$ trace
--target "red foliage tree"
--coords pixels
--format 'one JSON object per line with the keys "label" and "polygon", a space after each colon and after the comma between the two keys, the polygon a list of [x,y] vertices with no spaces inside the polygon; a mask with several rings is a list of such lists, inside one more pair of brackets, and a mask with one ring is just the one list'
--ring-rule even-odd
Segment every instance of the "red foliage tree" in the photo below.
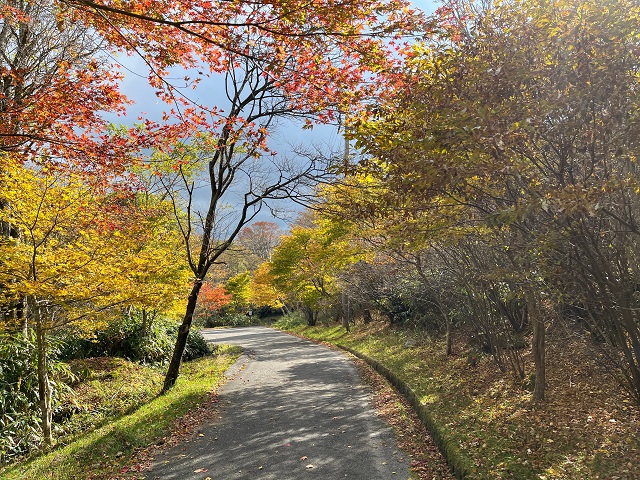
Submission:
{"label": "red foliage tree", "polygon": [[209,283],[204,283],[200,291],[198,301],[200,307],[209,315],[216,313],[223,307],[229,304],[232,299],[232,295],[222,286]]}
{"label": "red foliage tree", "polygon": [[[33,2],[10,0],[0,7],[2,30],[9,33],[0,37],[0,48],[14,56],[0,65],[0,151],[23,155],[23,159],[84,171],[99,183],[110,185],[104,180],[122,180],[130,164],[146,147],[169,151],[179,138],[191,137],[199,131],[211,132],[217,140],[210,164],[211,204],[203,219],[203,242],[199,252],[188,253],[195,280],[165,384],[165,390],[175,381],[199,291],[209,268],[229,246],[243,226],[253,219],[265,198],[287,198],[295,184],[309,180],[319,169],[315,165],[291,177],[260,185],[252,181],[237,223],[221,240],[217,238],[215,221],[222,194],[252,159],[268,152],[267,138],[273,118],[304,118],[307,123],[333,121],[342,113],[352,113],[372,99],[376,91],[388,89],[404,35],[424,28],[424,17],[405,0],[319,0],[312,2],[289,0],[214,2],[207,0],[40,0]],[[109,129],[102,111],[123,115],[128,101],[120,89],[120,73],[106,58],[114,53],[140,56],[149,68],[148,82],[167,107],[160,124],[144,118],[142,126],[125,129]],[[200,101],[190,98],[188,91],[212,75],[225,72],[229,88],[225,91],[233,106],[224,113],[210,96]],[[240,150],[247,152],[242,165],[227,163]],[[180,85],[173,80],[181,69],[185,72]],[[51,40],[61,40],[61,46],[51,47]],[[46,59],[41,63],[28,63],[31,58]],[[189,241],[191,227],[182,231]],[[239,140],[242,148],[234,149]]]}

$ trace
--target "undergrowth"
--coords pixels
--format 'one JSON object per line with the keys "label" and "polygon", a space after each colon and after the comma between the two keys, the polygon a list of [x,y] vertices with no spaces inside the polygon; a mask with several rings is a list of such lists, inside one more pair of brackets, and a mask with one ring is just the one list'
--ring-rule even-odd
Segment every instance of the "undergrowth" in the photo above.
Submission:
{"label": "undergrowth", "polygon": [[90,430],[80,434],[63,438],[55,449],[48,453],[24,462],[6,467],[0,471],[0,476],[3,480],[84,479],[112,478],[118,472],[143,470],[141,465],[129,465],[135,452],[158,442],[170,433],[176,420],[203,402],[223,381],[224,373],[240,354],[240,348],[234,347],[218,346],[216,355],[205,357],[183,364],[181,374],[175,386],[166,394],[160,395],[162,375],[153,368],[136,365],[121,359],[99,359],[74,364],[82,381],[74,387],[77,393],[74,402],[81,411],[76,418],[68,421],[84,425]]}
{"label": "undergrowth", "polygon": [[[283,321],[274,326],[314,339],[349,347],[383,364],[415,391],[439,428],[470,462],[472,477],[483,479],[625,479],[630,480],[640,478],[640,412],[617,382],[610,376],[586,338],[575,335],[563,337],[551,333],[547,350],[548,385],[546,402],[539,405],[533,404],[531,393],[499,370],[488,355],[469,362],[470,349],[462,335],[455,339],[453,356],[444,355],[444,340],[426,335],[422,332],[393,328],[377,322],[367,325],[360,324],[349,333],[335,324],[312,327],[293,321]],[[529,351],[524,356],[528,370],[533,370]]]}

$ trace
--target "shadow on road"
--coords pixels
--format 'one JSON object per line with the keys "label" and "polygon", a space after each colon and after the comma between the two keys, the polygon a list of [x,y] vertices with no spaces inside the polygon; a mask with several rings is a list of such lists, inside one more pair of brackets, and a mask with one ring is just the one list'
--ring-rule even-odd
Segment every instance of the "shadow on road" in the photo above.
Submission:
{"label": "shadow on road", "polygon": [[168,479],[290,479],[307,478],[369,480],[393,478],[409,478],[407,461],[398,450],[389,427],[378,418],[370,405],[368,389],[361,384],[356,370],[345,355],[286,334],[262,327],[204,331],[206,339],[216,342],[240,345],[252,353],[251,359],[240,373],[220,390],[218,419],[212,424],[203,426],[197,436],[158,457],[149,478]]}

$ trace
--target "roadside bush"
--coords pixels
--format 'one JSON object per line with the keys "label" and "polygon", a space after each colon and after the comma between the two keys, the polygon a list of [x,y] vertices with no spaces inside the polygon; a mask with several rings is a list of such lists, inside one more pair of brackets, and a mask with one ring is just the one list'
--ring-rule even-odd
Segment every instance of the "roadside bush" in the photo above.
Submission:
{"label": "roadside bush", "polygon": [[285,330],[292,329],[298,326],[302,326],[307,325],[307,321],[306,317],[302,311],[295,311],[281,317],[273,326]]}
{"label": "roadside bush", "polygon": [[[177,329],[176,321],[166,318],[158,318],[152,324],[150,329],[144,332],[140,320],[133,316],[122,316],[108,325],[105,330],[97,332],[92,340],[80,337],[77,332],[71,331],[65,332],[62,358],[69,359],[110,356],[123,358],[143,363],[165,363],[169,361],[173,351]],[[184,356],[184,360],[191,360],[209,354],[210,350],[204,338],[197,330],[193,329],[188,338]]]}
{"label": "roadside bush", "polygon": [[36,368],[35,347],[31,340],[20,335],[15,336],[0,334],[0,456],[4,464],[9,458],[26,452],[33,444],[38,442],[38,426],[39,422],[38,409],[38,384]]}
{"label": "roadside bush", "polygon": [[[28,453],[41,444],[40,413],[38,402],[39,398],[35,339],[18,334],[11,335],[0,333],[0,463],[6,463],[17,457]],[[70,372],[66,365],[55,361],[58,352],[56,343],[53,341],[49,353],[50,380],[52,389],[52,406],[55,412],[60,406],[61,391],[69,389],[59,378],[64,376],[68,377]]]}
{"label": "roadside bush", "polygon": [[213,353],[211,346],[204,338],[200,331],[192,330],[188,337],[185,352],[182,358],[186,361],[193,360]]}
{"label": "roadside bush", "polygon": [[94,348],[91,356],[115,356],[145,363],[162,363],[168,360],[173,346],[172,340],[167,331],[167,322],[162,320],[155,321],[148,331],[144,331],[140,321],[134,316],[122,316],[113,322],[103,331],[97,333]]}
{"label": "roadside bush", "polygon": [[95,355],[95,338],[87,338],[81,335],[82,333],[72,328],[68,328],[55,333],[60,341],[60,349],[59,358],[65,360],[91,357]]}

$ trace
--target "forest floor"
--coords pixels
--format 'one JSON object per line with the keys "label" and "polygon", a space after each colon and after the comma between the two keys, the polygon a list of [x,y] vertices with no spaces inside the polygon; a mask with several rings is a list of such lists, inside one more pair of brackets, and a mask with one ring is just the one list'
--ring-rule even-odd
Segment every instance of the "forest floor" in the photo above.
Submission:
{"label": "forest floor", "polygon": [[[396,374],[416,392],[440,430],[459,447],[475,477],[485,479],[581,479],[631,480],[640,478],[640,409],[617,381],[616,372],[587,334],[550,325],[547,334],[547,379],[546,400],[538,405],[533,402],[531,392],[509,374],[500,371],[490,355],[480,353],[466,341],[467,335],[459,334],[454,341],[454,353],[450,357],[444,354],[444,341],[417,330],[394,328],[381,322],[358,324],[350,334],[335,325],[311,327],[281,322],[278,327],[317,340],[347,346],[380,362]],[[524,349],[519,352],[528,375],[533,368],[530,350]]]}

